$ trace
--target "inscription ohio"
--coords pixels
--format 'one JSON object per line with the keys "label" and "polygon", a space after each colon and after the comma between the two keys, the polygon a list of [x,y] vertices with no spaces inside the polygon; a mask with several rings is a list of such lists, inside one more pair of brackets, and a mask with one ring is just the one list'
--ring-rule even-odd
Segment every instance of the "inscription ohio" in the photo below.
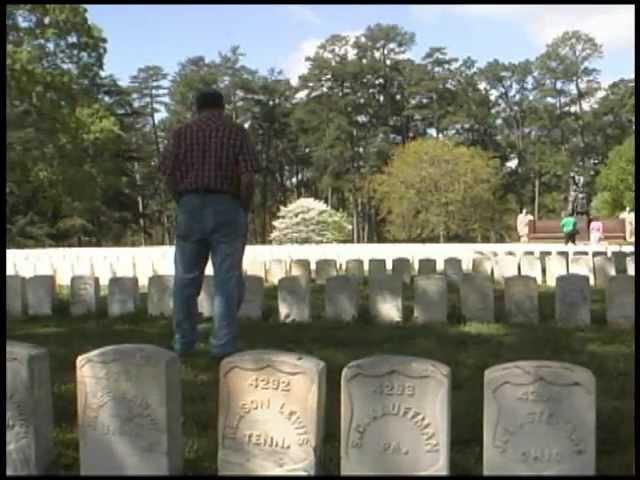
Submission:
{"label": "inscription ohio", "polygon": [[[180,471],[181,465],[174,459],[173,451],[182,448],[177,410],[180,406],[179,398],[168,398],[174,391],[179,393],[178,360],[175,354],[151,345],[118,345],[100,349],[78,357],[77,364],[79,434],[81,469],[81,474],[167,474]],[[126,446],[126,455],[122,455],[122,446]]]}
{"label": "inscription ohio", "polygon": [[344,368],[342,375],[342,407],[341,472],[348,474],[378,473],[383,474],[416,474],[449,473],[450,406],[450,372],[448,367],[440,363],[416,357],[388,355],[379,355],[352,362]]}
{"label": "inscription ohio", "polygon": [[239,353],[224,360],[220,368],[221,387],[220,391],[219,444],[219,473],[284,473],[315,474],[321,441],[325,370],[322,362],[311,357],[286,352],[255,351]]}
{"label": "inscription ohio", "polygon": [[595,470],[595,380],[591,372],[581,367],[559,362],[542,362],[524,361],[495,366],[485,371],[484,432],[484,474],[593,474]]}

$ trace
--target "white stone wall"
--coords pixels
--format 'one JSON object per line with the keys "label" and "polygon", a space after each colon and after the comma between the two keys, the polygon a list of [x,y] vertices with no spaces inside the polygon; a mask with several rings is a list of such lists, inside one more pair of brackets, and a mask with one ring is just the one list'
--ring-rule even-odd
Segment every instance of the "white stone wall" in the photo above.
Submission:
{"label": "white stone wall", "polygon": [[[515,252],[519,258],[526,250],[538,255],[540,251],[555,252],[580,250],[590,252],[603,250],[602,246],[581,245],[578,247],[566,246],[562,243],[515,243],[483,244],[473,243],[415,244],[388,243],[390,244],[318,244],[296,245],[247,245],[245,252],[245,265],[251,261],[267,262],[273,259],[284,259],[288,262],[295,259],[308,259],[313,266],[318,259],[336,259],[340,271],[344,271],[344,265],[348,259],[360,259],[367,265],[370,258],[384,258],[388,266],[392,266],[392,262],[402,251],[402,256],[411,259],[415,272],[420,258],[436,258],[438,271],[442,271],[445,257],[456,257],[461,259],[464,267],[473,257],[474,252],[495,252],[499,254],[509,251]],[[163,257],[173,259],[174,246],[80,248],[14,249],[6,249],[7,264],[15,266],[15,271],[30,271],[35,260],[40,261],[46,259],[53,265],[72,263],[68,269],[71,273],[71,267],[94,257],[105,257],[114,262],[118,258],[149,256],[155,260]],[[634,252],[634,245],[612,245],[606,247],[607,255],[617,251]],[[70,282],[70,275],[56,275],[57,285],[68,286]],[[146,288],[147,277],[138,278],[141,288]]]}

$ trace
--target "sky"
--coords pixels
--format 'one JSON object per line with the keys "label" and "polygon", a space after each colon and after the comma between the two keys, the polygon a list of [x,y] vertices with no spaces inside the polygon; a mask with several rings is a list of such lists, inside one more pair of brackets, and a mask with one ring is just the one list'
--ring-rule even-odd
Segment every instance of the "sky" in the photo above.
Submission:
{"label": "sky", "polygon": [[293,81],[306,70],[305,56],[312,55],[317,45],[334,33],[356,35],[376,23],[396,24],[416,34],[416,43],[409,55],[418,61],[431,46],[445,46],[449,54],[459,58],[470,56],[481,66],[494,59],[514,62],[534,58],[543,52],[546,44],[564,31],[577,29],[592,35],[604,47],[604,58],[593,65],[601,70],[601,81],[606,85],[620,78],[635,77],[634,5],[459,5],[86,5],[89,20],[100,27],[108,42],[104,69],[124,83],[143,65],[159,65],[172,75],[180,63],[190,56],[203,55],[207,60],[218,59],[218,52],[226,51],[236,43],[245,54],[244,64],[264,74],[271,66],[281,70]]}

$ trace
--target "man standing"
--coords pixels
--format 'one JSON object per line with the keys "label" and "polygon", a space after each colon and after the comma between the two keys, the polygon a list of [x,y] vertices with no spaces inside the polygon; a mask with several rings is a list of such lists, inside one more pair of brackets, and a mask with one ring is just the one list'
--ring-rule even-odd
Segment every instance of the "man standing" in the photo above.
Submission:
{"label": "man standing", "polygon": [[255,151],[244,128],[224,115],[224,98],[218,90],[207,90],[196,95],[196,117],[176,128],[170,137],[160,163],[160,170],[177,201],[174,296],[174,335],[173,348],[179,354],[187,354],[195,349],[197,338],[198,297],[201,291],[206,263],[210,254],[214,269],[214,292],[213,312],[215,327],[210,338],[210,355],[214,358],[221,358],[237,351],[238,322],[237,315],[244,296],[244,285],[242,262],[247,236],[248,214],[252,204],[255,172],[257,168]]}

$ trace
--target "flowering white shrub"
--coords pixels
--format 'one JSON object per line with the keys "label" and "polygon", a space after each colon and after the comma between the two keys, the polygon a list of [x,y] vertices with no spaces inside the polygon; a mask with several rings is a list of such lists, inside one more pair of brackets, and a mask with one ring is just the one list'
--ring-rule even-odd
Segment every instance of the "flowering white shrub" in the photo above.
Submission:
{"label": "flowering white shrub", "polygon": [[277,244],[333,243],[351,241],[351,226],[347,216],[343,213],[332,209],[323,202],[312,198],[303,197],[285,207],[281,207],[276,220],[272,223],[274,227],[270,237],[271,242]]}

